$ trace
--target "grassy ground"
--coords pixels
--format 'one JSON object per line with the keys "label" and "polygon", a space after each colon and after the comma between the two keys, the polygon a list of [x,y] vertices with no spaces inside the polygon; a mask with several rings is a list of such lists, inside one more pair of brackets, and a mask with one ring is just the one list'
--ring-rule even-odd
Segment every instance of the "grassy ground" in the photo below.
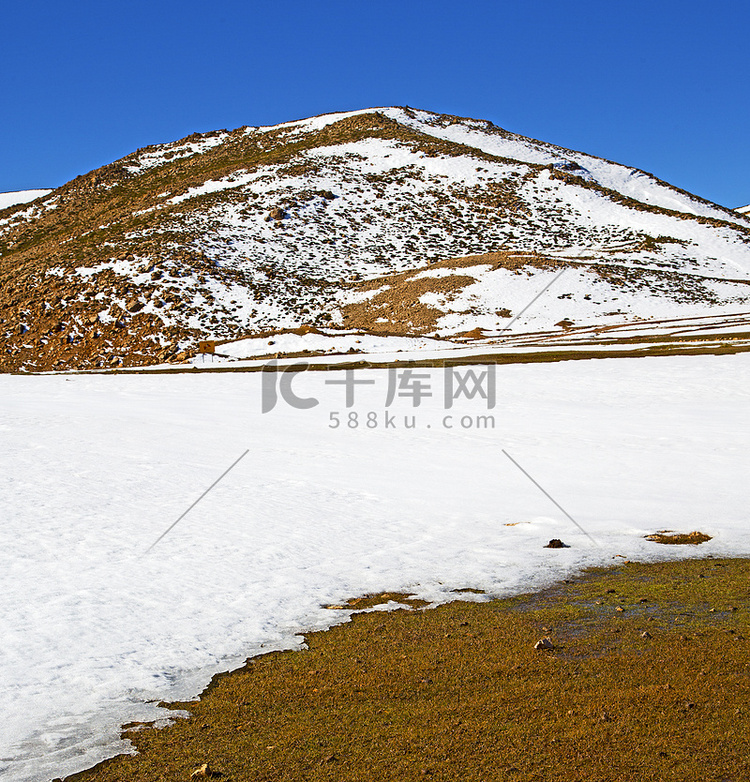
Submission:
{"label": "grassy ground", "polygon": [[[595,571],[541,593],[492,602],[456,602],[430,610],[357,613],[351,622],[307,637],[307,651],[275,653],[250,660],[241,670],[216,677],[199,702],[171,705],[191,711],[168,728],[127,731],[140,754],[116,758],[76,777],[77,782],[186,780],[205,763],[204,776],[238,781],[327,780],[599,780],[746,780],[750,778],[750,561],[704,559],[665,564],[624,564],[613,570]],[[550,637],[554,649],[540,652],[533,647],[541,637]],[[378,600],[365,600],[349,604],[358,610]]]}

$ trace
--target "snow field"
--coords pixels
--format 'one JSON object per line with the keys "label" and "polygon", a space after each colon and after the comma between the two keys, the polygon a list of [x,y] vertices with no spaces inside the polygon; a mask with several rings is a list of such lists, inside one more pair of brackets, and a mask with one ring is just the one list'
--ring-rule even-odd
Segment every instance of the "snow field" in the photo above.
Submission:
{"label": "snow field", "polygon": [[[321,606],[371,591],[405,590],[435,601],[448,599],[453,588],[475,587],[497,596],[541,587],[589,565],[614,563],[616,555],[644,559],[707,555],[750,555],[746,494],[750,424],[750,355],[738,356],[611,360],[497,367],[497,406],[489,411],[480,397],[460,399],[444,410],[442,370],[423,370],[431,392],[416,409],[400,395],[387,410],[388,370],[361,371],[352,377],[376,382],[356,386],[352,409],[344,401],[344,372],[307,372],[293,378],[294,394],[318,399],[319,405],[303,411],[280,402],[269,414],[261,415],[261,374],[0,377],[0,484],[3,524],[0,528],[0,609],[5,617],[0,662],[1,771],[8,780],[42,780],[71,773],[127,747],[119,738],[119,724],[162,716],[154,702],[197,695],[215,672],[238,666],[247,656],[264,650],[300,646],[302,633],[342,619]],[[658,547],[641,536],[663,528],[711,533],[715,539],[696,549]],[[251,452],[145,557],[144,552],[246,448]],[[503,455],[504,448],[597,540],[593,545]],[[550,537],[561,537],[571,549],[543,549]]]}

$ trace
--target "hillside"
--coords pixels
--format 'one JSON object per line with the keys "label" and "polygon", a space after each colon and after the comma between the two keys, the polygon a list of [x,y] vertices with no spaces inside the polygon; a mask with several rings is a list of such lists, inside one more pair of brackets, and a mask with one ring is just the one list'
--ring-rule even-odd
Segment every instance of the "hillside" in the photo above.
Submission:
{"label": "hillside", "polygon": [[[0,210],[0,332],[6,341],[0,364],[2,371],[144,365],[190,358],[201,339],[226,341],[287,330],[403,336],[478,339],[586,328],[750,312],[750,219],[668,185],[645,172],[510,133],[488,122],[401,108],[386,108],[317,117],[276,126],[222,130],[140,150],[27,203]],[[526,305],[554,279],[550,292],[519,318]]]}

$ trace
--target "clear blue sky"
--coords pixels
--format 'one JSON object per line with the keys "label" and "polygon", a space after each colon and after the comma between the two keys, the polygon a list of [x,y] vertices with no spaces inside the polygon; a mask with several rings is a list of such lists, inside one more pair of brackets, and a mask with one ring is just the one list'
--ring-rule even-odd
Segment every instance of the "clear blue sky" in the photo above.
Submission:
{"label": "clear blue sky", "polygon": [[270,124],[325,112],[379,105],[404,105],[488,119],[509,130],[639,167],[679,186],[729,207],[750,203],[750,5],[743,2],[676,0],[485,2],[313,0],[287,2],[164,0],[73,0],[69,3],[30,0],[3,5],[0,56],[0,191],[57,185],[150,143],[170,141],[193,132],[251,124]]}

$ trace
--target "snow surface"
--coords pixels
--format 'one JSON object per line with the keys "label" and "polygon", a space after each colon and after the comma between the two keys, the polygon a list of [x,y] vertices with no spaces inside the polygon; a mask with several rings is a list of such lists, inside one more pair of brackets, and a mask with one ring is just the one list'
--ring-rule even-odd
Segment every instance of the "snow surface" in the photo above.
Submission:
{"label": "snow surface", "polygon": [[[405,337],[372,335],[358,332],[346,333],[307,333],[306,334],[282,333],[268,337],[243,339],[217,346],[216,353],[239,359],[278,353],[285,354],[306,352],[323,353],[343,353],[350,350],[365,353],[409,353],[411,359],[416,352],[426,349],[439,350],[445,346],[443,341],[421,337]],[[202,359],[196,358],[194,363],[200,363]]]}
{"label": "snow surface", "polygon": [[[746,483],[750,429],[750,354],[734,356],[603,360],[497,367],[498,406],[488,411],[480,398],[460,399],[444,410],[442,370],[420,370],[433,393],[414,409],[408,397],[397,396],[390,409],[395,428],[383,428],[388,370],[358,372],[355,402],[348,411],[344,402],[343,372],[310,372],[294,375],[293,390],[321,402],[311,409],[297,410],[283,403],[261,416],[261,384],[269,373],[241,374],[0,377],[0,480],[3,514],[0,536],[0,610],[5,618],[0,656],[0,772],[9,780],[43,780],[72,773],[127,747],[119,738],[120,723],[166,716],[154,703],[197,695],[215,672],[238,666],[249,655],[271,649],[300,647],[302,633],[343,619],[320,606],[370,591],[405,590],[435,601],[448,599],[453,588],[476,587],[498,596],[539,588],[589,565],[614,563],[616,554],[639,560],[704,555],[750,555]],[[659,547],[642,536],[659,528],[703,531],[716,537],[699,549]],[[505,448],[598,542],[594,546],[502,455]],[[147,549],[246,448],[251,452],[146,556]],[[572,548],[552,551],[541,547],[552,537],[562,537]],[[495,429],[477,427],[477,416],[492,415]],[[332,411],[344,421],[340,428],[328,428]],[[378,427],[367,427],[368,412],[376,413]],[[414,414],[416,429],[403,428]]]}
{"label": "snow surface", "polygon": [[16,191],[0,193],[0,210],[12,206],[29,202],[46,195],[52,191],[48,189],[36,189],[34,190]]}
{"label": "snow surface", "polygon": [[742,214],[750,214],[750,205],[746,205],[748,206],[740,207],[739,207],[734,210]]}

